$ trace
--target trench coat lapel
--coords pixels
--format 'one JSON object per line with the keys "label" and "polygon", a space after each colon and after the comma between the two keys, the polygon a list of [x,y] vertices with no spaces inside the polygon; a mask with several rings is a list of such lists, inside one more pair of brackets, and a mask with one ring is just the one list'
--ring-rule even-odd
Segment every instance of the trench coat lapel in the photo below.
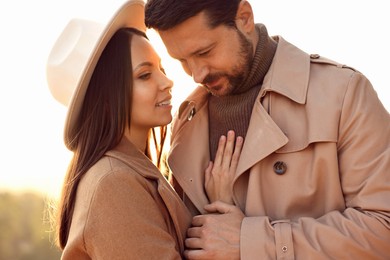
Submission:
{"label": "trench coat lapel", "polygon": [[287,144],[289,140],[264,107],[261,102],[261,98],[266,96],[268,92],[275,92],[288,98],[300,104],[305,104],[309,77],[310,61],[307,55],[303,53],[296,47],[286,42],[282,37],[277,37],[278,47],[272,64],[264,80],[262,88],[257,98],[253,109],[250,123],[241,155],[236,175],[236,179],[244,172],[258,162]]}
{"label": "trench coat lapel", "polygon": [[285,145],[288,141],[288,139],[272,119],[260,102],[259,97],[254,106],[247,134],[242,149],[241,154],[237,168],[235,180],[247,170],[273,152]]}
{"label": "trench coat lapel", "polygon": [[[206,103],[196,114],[191,121],[186,122],[185,124],[176,135],[172,143],[168,161],[170,167],[176,179],[186,194],[195,206],[201,213],[205,213],[203,206],[209,203],[204,190],[204,172],[210,160],[209,154],[208,109]],[[235,178],[236,179],[255,164],[287,143],[288,139],[272,119],[259,101],[257,101],[253,109],[252,116],[247,134],[241,154]]]}
{"label": "trench coat lapel", "polygon": [[179,133],[175,135],[175,139],[172,141],[168,162],[170,168],[177,181],[195,206],[201,213],[205,213],[204,206],[209,203],[206,195],[204,191],[204,172],[210,160],[209,144],[208,117],[208,110],[207,103],[203,103],[205,104],[197,110],[196,115],[181,128]]}

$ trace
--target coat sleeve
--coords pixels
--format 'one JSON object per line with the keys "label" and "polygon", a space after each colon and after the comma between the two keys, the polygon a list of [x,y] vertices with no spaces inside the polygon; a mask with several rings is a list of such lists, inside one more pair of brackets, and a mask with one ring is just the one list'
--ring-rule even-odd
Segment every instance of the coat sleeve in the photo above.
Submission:
{"label": "coat sleeve", "polygon": [[166,210],[162,201],[157,193],[157,183],[153,180],[146,179],[138,174],[127,171],[117,171],[107,175],[100,181],[93,196],[89,211],[84,234],[85,246],[88,253],[93,259],[181,259],[177,246],[175,237],[173,237],[171,231],[170,218]]}
{"label": "coat sleeve", "polygon": [[390,130],[390,119],[389,114],[379,100],[369,81],[360,72],[355,72],[351,78],[343,102],[339,125],[339,137],[337,143],[340,179],[346,207],[344,211],[335,211],[329,212],[318,218],[302,217],[295,221],[283,220],[271,222],[266,216],[248,217],[243,220],[241,231],[241,259],[248,259],[390,259]]}

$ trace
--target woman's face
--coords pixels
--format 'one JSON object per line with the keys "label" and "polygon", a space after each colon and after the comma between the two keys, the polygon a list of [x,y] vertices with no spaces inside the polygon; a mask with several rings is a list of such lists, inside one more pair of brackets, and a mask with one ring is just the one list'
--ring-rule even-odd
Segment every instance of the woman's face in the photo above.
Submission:
{"label": "woman's face", "polygon": [[155,51],[148,40],[142,36],[134,35],[132,39],[131,46],[132,62],[134,83],[133,84],[133,94],[131,120],[131,130],[148,130],[153,127],[166,125],[170,123],[172,119],[171,110],[172,110],[171,99],[172,99],[171,90],[173,83],[169,78],[167,78],[161,65],[160,58]]}

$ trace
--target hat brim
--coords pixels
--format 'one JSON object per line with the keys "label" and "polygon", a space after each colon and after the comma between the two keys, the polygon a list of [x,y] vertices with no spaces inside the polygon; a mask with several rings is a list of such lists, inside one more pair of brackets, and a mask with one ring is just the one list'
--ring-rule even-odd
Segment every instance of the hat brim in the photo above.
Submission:
{"label": "hat brim", "polygon": [[92,75],[98,61],[104,49],[109,41],[118,29],[123,28],[134,28],[144,32],[146,31],[146,27],[144,23],[144,1],[140,0],[131,0],[122,5],[107,24],[102,33],[93,50],[88,62],[83,71],[77,86],[73,94],[68,107],[68,110],[65,122],[64,133],[64,139],[66,146],[70,149],[72,146],[72,141],[77,131],[77,122],[83,103],[86,92]]}

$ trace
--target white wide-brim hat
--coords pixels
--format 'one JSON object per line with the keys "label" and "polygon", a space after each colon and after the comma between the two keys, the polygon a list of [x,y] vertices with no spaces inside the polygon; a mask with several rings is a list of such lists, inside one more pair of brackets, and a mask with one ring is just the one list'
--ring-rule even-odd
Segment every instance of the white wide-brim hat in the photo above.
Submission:
{"label": "white wide-brim hat", "polygon": [[100,57],[102,52],[111,38],[118,29],[123,28],[135,28],[143,32],[147,31],[144,22],[144,0],[129,0],[120,7],[115,14],[105,26],[96,22],[82,19],[74,19],[69,22],[55,43],[48,57],[46,72],[48,86],[54,98],[64,105],[68,107],[64,130],[64,141],[69,150],[73,150],[71,143],[77,129],[77,122],[91,76]]}

